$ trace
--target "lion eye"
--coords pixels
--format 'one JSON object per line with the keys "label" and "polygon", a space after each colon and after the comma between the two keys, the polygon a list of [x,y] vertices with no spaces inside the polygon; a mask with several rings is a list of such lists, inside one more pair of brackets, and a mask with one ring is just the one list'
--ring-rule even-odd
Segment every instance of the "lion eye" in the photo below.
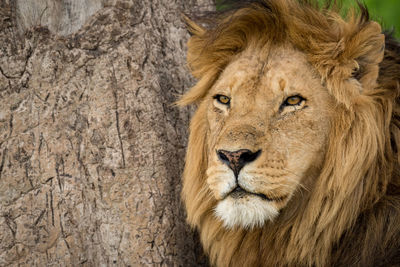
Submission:
{"label": "lion eye", "polygon": [[218,95],[214,96],[214,98],[215,99],[220,103],[225,105],[229,105],[230,101],[230,98],[224,95]]}
{"label": "lion eye", "polygon": [[301,104],[301,102],[305,100],[304,98],[298,95],[294,96],[291,96],[286,99],[283,103],[283,106],[295,106]]}

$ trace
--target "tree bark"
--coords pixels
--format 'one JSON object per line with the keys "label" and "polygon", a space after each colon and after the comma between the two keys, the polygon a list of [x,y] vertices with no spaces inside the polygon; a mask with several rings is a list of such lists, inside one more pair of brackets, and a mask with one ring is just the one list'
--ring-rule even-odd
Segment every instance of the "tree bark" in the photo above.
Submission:
{"label": "tree bark", "polygon": [[207,266],[207,260],[202,252],[196,234],[185,224],[185,216],[180,199],[180,177],[183,166],[188,123],[190,114],[189,109],[177,109],[172,104],[193,82],[188,73],[185,61],[185,47],[188,35],[180,17],[180,12],[199,11],[212,8],[210,0],[86,1],[89,6],[73,6],[74,0],[52,1],[4,1],[0,5],[0,265],[45,266],[49,265],[62,266],[141,266],[146,265],[179,266]]}

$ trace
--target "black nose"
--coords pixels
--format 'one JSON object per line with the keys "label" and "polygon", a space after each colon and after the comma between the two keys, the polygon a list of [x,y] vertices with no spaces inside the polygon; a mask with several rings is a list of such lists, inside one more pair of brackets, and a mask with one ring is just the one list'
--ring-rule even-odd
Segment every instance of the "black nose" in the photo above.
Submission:
{"label": "black nose", "polygon": [[231,168],[234,172],[235,176],[238,176],[239,173],[242,168],[248,163],[252,162],[258,157],[261,152],[261,150],[259,150],[255,152],[253,152],[247,149],[239,149],[241,150],[233,151],[234,152],[223,150],[218,150],[217,153],[220,160]]}

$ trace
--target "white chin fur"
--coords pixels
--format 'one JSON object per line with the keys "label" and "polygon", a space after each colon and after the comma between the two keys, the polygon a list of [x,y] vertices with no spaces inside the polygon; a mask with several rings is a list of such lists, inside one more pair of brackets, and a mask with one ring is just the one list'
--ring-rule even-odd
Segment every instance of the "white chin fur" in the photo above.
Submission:
{"label": "white chin fur", "polygon": [[279,213],[275,207],[270,204],[266,201],[258,198],[259,197],[247,197],[243,198],[235,199],[231,197],[227,197],[227,198],[219,202],[215,209],[215,213],[218,218],[222,220],[226,228],[232,228],[236,226],[239,226],[243,228],[250,229],[254,227],[262,227],[267,220],[273,220]]}

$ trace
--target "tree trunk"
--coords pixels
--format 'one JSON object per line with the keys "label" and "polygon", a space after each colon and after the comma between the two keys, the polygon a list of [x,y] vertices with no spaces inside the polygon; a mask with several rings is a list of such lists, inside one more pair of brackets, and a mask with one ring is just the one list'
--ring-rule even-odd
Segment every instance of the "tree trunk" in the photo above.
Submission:
{"label": "tree trunk", "polygon": [[2,0],[0,7],[0,265],[53,266],[141,266],[145,265],[184,266],[206,265],[207,260],[203,255],[195,233],[188,228],[180,199],[180,177],[183,166],[190,110],[174,108],[172,104],[193,82],[188,73],[185,61],[185,46],[188,36],[180,17],[180,12],[192,12],[211,8],[211,0],[93,1]]}

